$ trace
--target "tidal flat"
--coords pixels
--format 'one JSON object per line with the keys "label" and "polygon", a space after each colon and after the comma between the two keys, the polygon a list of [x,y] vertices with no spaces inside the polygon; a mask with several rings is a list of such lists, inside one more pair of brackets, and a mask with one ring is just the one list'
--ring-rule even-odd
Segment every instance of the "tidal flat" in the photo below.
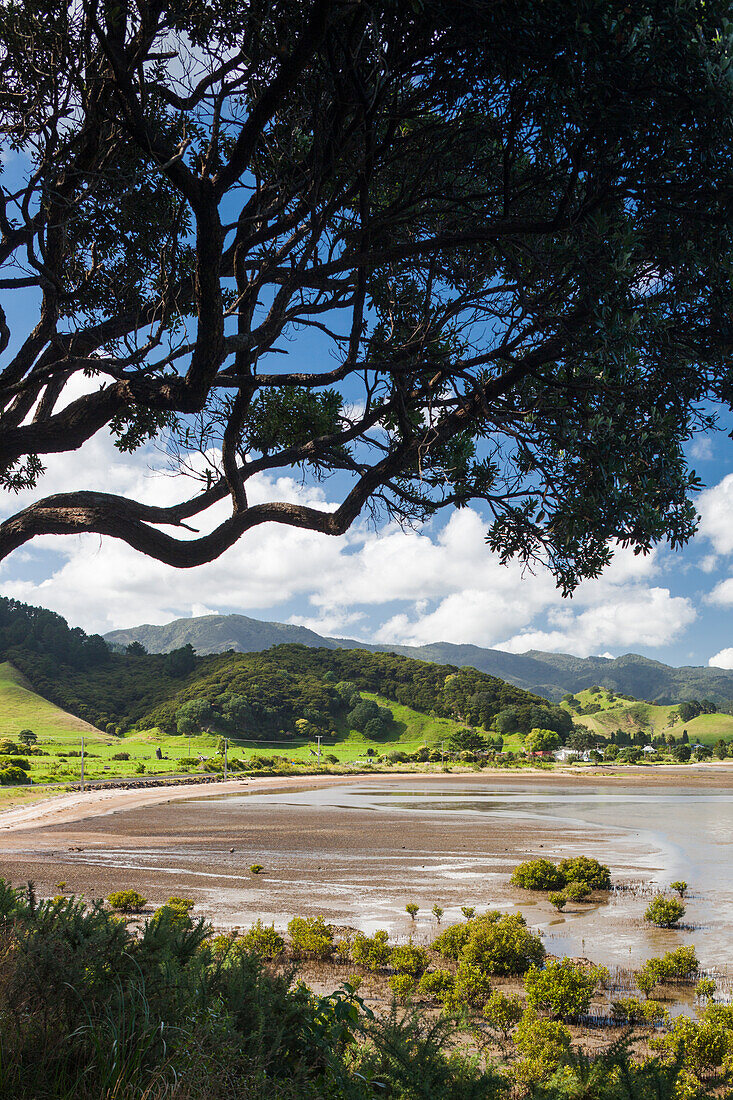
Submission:
{"label": "tidal flat", "polygon": [[[56,822],[49,810],[37,826],[1,832],[0,875],[16,885],[33,879],[40,893],[53,894],[62,880],[66,891],[94,898],[128,886],[141,890],[155,906],[174,893],[194,898],[199,911],[221,928],[245,928],[259,917],[282,929],[293,915],[322,915],[330,922],[368,931],[384,927],[397,942],[411,935],[425,943],[439,931],[430,910],[436,904],[443,908],[442,925],[461,919],[460,906],[523,912],[529,924],[541,932],[548,953],[584,957],[611,967],[629,968],[682,944],[694,943],[702,967],[715,970],[725,982],[733,941],[733,768],[712,766],[706,769],[618,769],[615,775],[572,773],[358,776],[341,781],[325,776],[313,781],[253,781],[239,794],[191,794],[126,808],[121,796],[93,816]],[[545,895],[512,887],[508,877],[518,861],[539,856],[556,859],[587,853],[610,866],[616,888],[606,900],[568,905],[563,913],[556,913]],[[652,894],[680,877],[690,883],[685,917],[679,929],[658,930],[644,923],[643,912]],[[420,906],[414,924],[404,909],[408,901]],[[257,862],[265,869],[255,877],[248,868]]]}

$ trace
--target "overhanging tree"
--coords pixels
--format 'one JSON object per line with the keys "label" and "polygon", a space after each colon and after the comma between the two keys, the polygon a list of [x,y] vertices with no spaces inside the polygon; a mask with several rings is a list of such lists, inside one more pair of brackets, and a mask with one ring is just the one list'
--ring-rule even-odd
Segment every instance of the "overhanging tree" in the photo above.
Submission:
{"label": "overhanging tree", "polygon": [[[0,525],[0,557],[42,533],[100,532],[174,566],[189,567],[214,559],[254,526],[271,521],[338,535],[367,507],[408,521],[481,500],[494,515],[487,541],[504,558],[546,558],[566,591],[607,563],[612,539],[644,551],[660,539],[683,544],[695,527],[691,494],[699,484],[682,451],[693,430],[712,426],[711,404],[731,399],[732,82],[729,4],[535,0],[204,0],[62,4],[12,0],[0,8],[0,141],[3,153],[0,346],[0,475],[5,491],[33,490],[33,501]],[[123,453],[156,439],[182,476],[180,503],[156,505],[81,487],[44,498],[42,473],[49,454],[73,450],[109,431]],[[251,503],[253,477],[294,469],[316,479],[335,474],[341,501],[334,511],[275,499]],[[308,368],[291,370],[288,356],[308,337]],[[231,512],[212,522],[208,510],[226,499]]]}

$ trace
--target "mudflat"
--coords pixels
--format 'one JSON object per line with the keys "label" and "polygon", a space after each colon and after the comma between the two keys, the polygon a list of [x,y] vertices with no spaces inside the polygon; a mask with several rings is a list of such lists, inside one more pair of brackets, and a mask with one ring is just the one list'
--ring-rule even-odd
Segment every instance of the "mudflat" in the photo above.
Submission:
{"label": "mudflat", "polygon": [[[723,883],[723,898],[710,895],[703,864],[730,861],[726,845],[733,844],[733,763],[715,763],[690,766],[437,774],[405,773],[347,776],[269,777],[193,788],[189,786],[73,793],[0,813],[0,875],[18,885],[32,879],[41,895],[71,892],[94,898],[131,886],[148,896],[150,909],[174,893],[194,898],[198,910],[221,927],[243,927],[258,917],[282,927],[292,915],[322,914],[333,922],[369,929],[386,926],[394,936],[427,940],[438,929],[430,910],[435,903],[444,910],[443,923],[460,918],[461,905],[521,911],[544,935],[547,949],[623,966],[685,942],[694,942],[702,961],[711,964],[733,945],[733,884]],[[519,860],[541,855],[557,858],[584,853],[608,862],[621,889],[601,903],[569,906],[563,914],[556,914],[544,896],[515,889],[508,875]],[[650,895],[700,854],[701,882],[691,877],[688,909],[693,918],[679,930],[661,931],[645,926],[641,915]],[[670,820],[684,832],[688,814],[692,857],[669,838]],[[421,908],[414,925],[403,907],[413,900]],[[248,868],[258,862],[265,870],[255,877]]]}

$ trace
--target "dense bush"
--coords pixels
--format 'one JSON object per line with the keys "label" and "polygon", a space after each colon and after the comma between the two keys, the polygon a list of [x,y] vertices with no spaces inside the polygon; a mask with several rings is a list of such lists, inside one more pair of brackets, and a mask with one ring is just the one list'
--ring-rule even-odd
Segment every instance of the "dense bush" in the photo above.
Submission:
{"label": "dense bush", "polygon": [[518,1024],[524,1014],[524,1007],[520,998],[513,996],[507,996],[495,990],[488,999],[483,1009],[483,1016],[492,1030],[500,1033],[505,1041],[514,1027]]}
{"label": "dense bush", "polygon": [[390,961],[392,950],[388,941],[388,932],[384,930],[377,930],[373,936],[369,937],[359,932],[355,935],[351,945],[351,958],[353,962],[374,971],[387,965]]}
{"label": "dense bush", "polygon": [[30,783],[31,781],[26,771],[16,766],[9,766],[0,769],[0,785],[13,785]]}
{"label": "dense bush", "polygon": [[471,929],[468,922],[448,926],[444,931],[433,940],[431,948],[445,958],[458,959],[468,939]]}
{"label": "dense bush", "polygon": [[308,958],[323,959],[330,958],[334,951],[333,928],[325,923],[322,917],[301,918],[295,917],[287,924],[287,930],[293,955],[297,958]]}
{"label": "dense bush", "polygon": [[526,1010],[518,1024],[515,1034],[515,1044],[523,1057],[513,1067],[515,1076],[526,1087],[546,1081],[566,1059],[570,1049],[571,1035],[568,1029],[560,1022],[538,1018],[535,1012],[531,1008]]}
{"label": "dense bush", "polygon": [[440,996],[453,989],[455,982],[455,977],[452,971],[445,969],[437,969],[437,970],[425,972],[420,979],[418,986],[418,991],[422,994]]}
{"label": "dense bush", "polygon": [[589,898],[592,892],[592,888],[587,882],[579,880],[569,881],[563,891],[566,900],[577,902],[585,901]]}
{"label": "dense bush", "polygon": [[275,959],[283,953],[285,946],[285,942],[282,936],[274,930],[274,924],[268,926],[263,924],[262,920],[258,918],[248,931],[239,938],[239,943],[244,950],[254,952],[267,959]]}
{"label": "dense bush", "polygon": [[543,970],[533,966],[525,974],[525,991],[527,1002],[532,1008],[547,1010],[553,1017],[567,1020],[576,1018],[587,1013],[591,999],[598,985],[599,974],[596,968],[584,968],[576,965],[566,958],[561,961],[548,962]]}
{"label": "dense bush", "polygon": [[511,883],[524,889],[543,890],[552,890],[561,889],[566,883],[566,879],[558,867],[547,859],[542,858],[523,862],[515,868],[511,878]]}
{"label": "dense bush", "polygon": [[135,913],[140,912],[145,906],[147,899],[134,889],[128,889],[111,893],[107,899],[112,908],[119,911]]}
{"label": "dense bush", "polygon": [[389,961],[390,965],[397,971],[419,978],[427,969],[429,958],[427,951],[423,948],[414,944],[410,941],[393,949]]}
{"label": "dense bush", "polygon": [[611,886],[610,868],[591,857],[583,856],[560,860],[559,869],[567,883],[578,881],[586,883],[594,890],[609,890]]}
{"label": "dense bush", "polygon": [[491,993],[491,986],[490,979],[487,973],[479,967],[462,958],[456,972],[453,988],[443,996],[443,1003],[448,1012],[459,1013],[468,1008],[475,1009],[481,1009],[487,1001]]}
{"label": "dense bush", "polygon": [[644,914],[644,919],[658,927],[667,928],[674,926],[685,914],[685,906],[676,899],[671,899],[659,894],[651,901]]}
{"label": "dense bush", "polygon": [[488,974],[499,975],[522,974],[532,965],[540,965],[545,958],[545,950],[539,936],[530,932],[522,915],[516,913],[506,915],[488,914],[470,922],[468,939],[460,954],[460,961],[470,963]]}

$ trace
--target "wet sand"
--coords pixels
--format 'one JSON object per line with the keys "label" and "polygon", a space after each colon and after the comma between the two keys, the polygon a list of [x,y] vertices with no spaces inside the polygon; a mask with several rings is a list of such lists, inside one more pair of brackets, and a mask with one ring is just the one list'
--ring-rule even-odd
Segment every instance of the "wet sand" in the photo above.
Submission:
{"label": "wet sand", "polygon": [[[261,778],[193,788],[189,786],[74,793],[0,813],[0,875],[18,885],[32,879],[41,895],[55,895],[62,880],[66,890],[93,899],[130,886],[144,892],[152,908],[173,893],[193,897],[199,911],[221,927],[246,926],[259,916],[282,927],[292,915],[323,914],[328,920],[367,929],[386,926],[397,939],[412,933],[425,941],[437,931],[430,909],[437,903],[446,911],[442,923],[461,918],[460,905],[523,911],[530,924],[542,930],[548,950],[588,955],[596,960],[626,965],[690,940],[691,931],[657,932],[640,920],[650,891],[623,892],[600,904],[570,906],[557,915],[543,896],[514,889],[507,878],[518,861],[542,854],[552,858],[585,853],[610,863],[616,882],[650,884],[666,871],[664,845],[629,819],[629,803],[601,827],[563,815],[544,818],[512,811],[512,792],[576,792],[626,792],[680,788],[698,794],[733,791],[733,764],[715,764],[690,767],[537,771]],[[506,809],[485,813],[462,809],[474,797],[509,797]],[[717,940],[699,931],[694,941],[701,956],[715,957]],[[403,907],[410,900],[421,906],[415,927]],[[263,864],[266,871],[255,877],[248,871],[253,862]]]}

